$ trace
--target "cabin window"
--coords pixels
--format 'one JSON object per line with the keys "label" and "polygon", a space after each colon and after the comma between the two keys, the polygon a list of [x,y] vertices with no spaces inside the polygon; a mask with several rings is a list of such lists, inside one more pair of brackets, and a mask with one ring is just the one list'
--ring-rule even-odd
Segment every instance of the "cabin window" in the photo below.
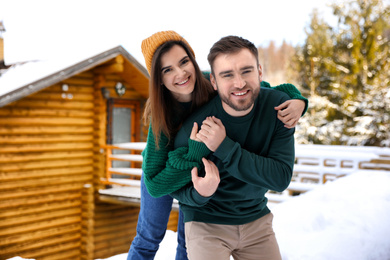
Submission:
{"label": "cabin window", "polygon": [[[115,144],[139,141],[140,113],[140,105],[139,101],[119,99],[109,99],[107,104],[107,144]],[[113,167],[130,167],[130,163],[125,161],[113,161]],[[113,153],[116,154],[125,154],[130,152],[127,150],[114,150]]]}

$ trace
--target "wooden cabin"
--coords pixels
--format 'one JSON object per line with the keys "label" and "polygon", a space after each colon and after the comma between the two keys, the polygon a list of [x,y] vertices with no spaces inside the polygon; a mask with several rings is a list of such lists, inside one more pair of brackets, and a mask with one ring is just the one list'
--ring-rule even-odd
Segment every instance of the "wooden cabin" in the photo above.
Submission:
{"label": "wooden cabin", "polygon": [[[139,209],[138,205],[112,199],[108,202],[99,199],[99,190],[110,188],[100,180],[106,175],[106,156],[104,147],[108,144],[146,141],[146,130],[141,121],[144,104],[148,96],[148,87],[149,77],[146,69],[122,47],[118,46],[95,55],[80,59],[67,59],[67,63],[59,61],[49,62],[31,62],[9,68],[0,78],[0,259],[7,259],[16,256],[40,260],[71,259],[97,259],[127,252],[135,235]],[[175,230],[177,222],[177,212],[171,214],[170,229]]]}

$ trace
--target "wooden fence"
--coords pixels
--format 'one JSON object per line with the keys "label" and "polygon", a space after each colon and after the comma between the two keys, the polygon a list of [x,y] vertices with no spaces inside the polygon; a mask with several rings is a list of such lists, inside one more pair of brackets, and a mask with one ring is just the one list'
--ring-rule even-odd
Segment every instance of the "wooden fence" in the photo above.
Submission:
{"label": "wooden fence", "polygon": [[[74,164],[68,167],[62,167],[68,160],[56,159],[57,153],[53,153],[48,150],[53,141],[40,145],[42,151],[22,154],[19,149],[33,149],[34,145],[23,143],[16,150],[17,142],[11,138],[2,140],[4,145],[0,147],[0,180],[0,259],[7,259],[17,255],[38,260],[45,259],[71,259],[90,260],[107,257],[128,251],[132,240],[135,235],[140,201],[140,152],[145,148],[145,143],[133,143],[108,146],[103,147],[103,154],[98,148],[96,153],[90,155],[89,165],[77,165],[78,159],[71,157]],[[287,190],[281,193],[267,192],[269,203],[279,203],[290,197],[312,189],[324,183],[357,171],[390,170],[390,148],[305,145],[297,145],[293,179]],[[106,174],[101,174],[101,185],[94,184],[92,172],[96,172],[92,162],[98,160],[107,161]],[[168,229],[176,231],[178,212],[172,211]],[[129,161],[131,167],[125,168],[113,167],[114,160]],[[51,168],[39,169],[38,162],[44,160],[49,164],[53,160],[57,163]],[[82,149],[62,153],[60,154],[91,153]],[[115,154],[113,150],[128,150],[129,154]],[[6,160],[20,160],[20,164],[9,164]],[[26,168],[14,169],[12,165],[18,165]],[[35,160],[29,159],[23,157],[35,155]],[[174,210],[178,209],[177,201],[173,203]],[[7,154],[13,152],[12,159]],[[95,187],[103,187],[96,192]],[[28,126],[22,126],[18,131]],[[4,132],[12,129],[3,129]]]}
{"label": "wooden fence", "polygon": [[[292,181],[286,191],[280,193],[269,191],[266,195],[270,203],[279,203],[291,196],[305,192],[334,179],[359,171],[370,170],[390,170],[390,148],[372,147],[335,146],[317,145],[296,145],[295,157],[296,157]],[[145,147],[146,143],[126,143],[108,146],[105,146],[106,152],[106,160],[109,162],[106,170],[107,174],[105,178],[102,178],[102,182],[111,184],[112,188],[99,191],[101,198],[108,201],[114,199],[130,202],[135,204],[139,203],[140,195],[139,189],[141,172],[141,168],[112,168],[112,161],[119,160],[126,160],[130,162],[138,162],[142,161],[141,152]],[[117,149],[127,149],[132,152],[126,155],[113,155],[113,150]],[[177,201],[174,201],[173,208],[178,209]]]}

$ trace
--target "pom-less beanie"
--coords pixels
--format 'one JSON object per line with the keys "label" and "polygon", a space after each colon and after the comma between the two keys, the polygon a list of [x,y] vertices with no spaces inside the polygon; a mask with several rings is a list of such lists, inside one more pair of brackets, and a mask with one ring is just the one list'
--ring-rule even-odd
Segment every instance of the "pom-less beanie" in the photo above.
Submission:
{"label": "pom-less beanie", "polygon": [[164,43],[170,41],[181,41],[185,43],[189,48],[193,55],[195,56],[195,54],[193,50],[186,40],[184,38],[174,31],[160,31],[143,40],[141,46],[142,52],[144,56],[145,60],[145,63],[150,76],[151,74],[151,69],[153,56],[157,48]]}

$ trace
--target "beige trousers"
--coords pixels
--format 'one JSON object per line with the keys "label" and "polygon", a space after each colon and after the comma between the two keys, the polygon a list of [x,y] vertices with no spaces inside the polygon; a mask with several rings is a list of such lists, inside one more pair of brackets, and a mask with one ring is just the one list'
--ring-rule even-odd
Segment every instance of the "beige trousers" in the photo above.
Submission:
{"label": "beige trousers", "polygon": [[272,226],[273,214],[269,213],[261,218],[249,223],[242,225],[227,225],[211,224],[193,221],[185,223],[185,232],[187,251],[189,260],[229,260],[231,255],[236,260],[281,260],[281,256],[274,232]]}

